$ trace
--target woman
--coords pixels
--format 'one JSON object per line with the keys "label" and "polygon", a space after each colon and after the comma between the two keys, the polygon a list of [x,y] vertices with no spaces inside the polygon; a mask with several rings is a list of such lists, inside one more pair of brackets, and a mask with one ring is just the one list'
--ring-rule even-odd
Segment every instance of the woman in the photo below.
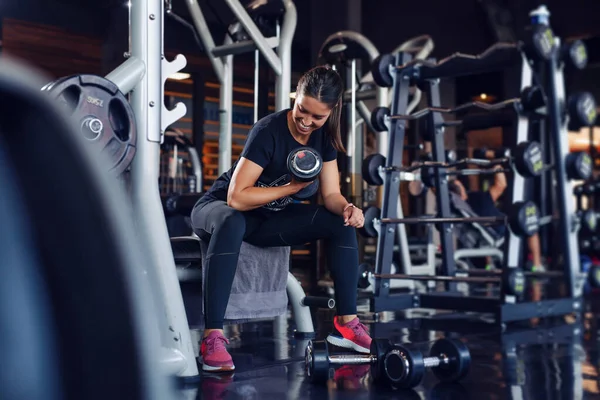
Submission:
{"label": "woman", "polygon": [[[205,329],[201,347],[204,371],[232,371],[234,367],[231,357],[224,346],[229,343],[222,333],[223,321],[237,265],[239,252],[242,241],[261,247],[298,245],[320,239],[327,239],[327,261],[335,286],[337,315],[334,319],[334,332],[326,338],[330,343],[369,354],[371,340],[365,327],[356,317],[356,305],[358,270],[358,253],[355,229],[364,226],[363,212],[347,201],[340,193],[337,151],[344,151],[340,134],[340,126],[343,86],[340,76],[332,69],[320,66],[307,71],[298,82],[294,109],[280,111],[267,116],[256,123],[250,131],[239,159],[230,170],[218,178],[210,189],[198,202],[192,212],[192,226],[199,237],[209,240],[206,260]],[[309,184],[292,179],[287,168],[287,158],[290,151],[303,146],[310,146],[321,154],[324,163],[320,176],[320,191],[325,206],[293,203],[290,197]]]}

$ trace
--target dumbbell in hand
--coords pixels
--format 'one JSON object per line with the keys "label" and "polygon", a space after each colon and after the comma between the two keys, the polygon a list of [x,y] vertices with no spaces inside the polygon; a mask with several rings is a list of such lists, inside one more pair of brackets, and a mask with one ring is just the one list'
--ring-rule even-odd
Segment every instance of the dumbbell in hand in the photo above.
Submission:
{"label": "dumbbell in hand", "polygon": [[461,341],[446,339],[437,340],[432,348],[430,357],[424,358],[420,352],[411,350],[399,345],[395,345],[385,339],[373,339],[369,355],[358,354],[334,355],[329,355],[327,341],[309,342],[305,354],[305,363],[306,373],[313,382],[324,381],[329,378],[330,364],[374,364],[372,375],[375,381],[383,381],[397,388],[411,388],[416,386],[421,382],[426,368],[432,368],[434,373],[441,381],[448,382],[458,381],[466,376],[470,367],[470,354],[467,347]]}
{"label": "dumbbell in hand", "polygon": [[308,147],[300,147],[289,153],[287,160],[287,167],[294,180],[301,182],[312,182],[312,183],[290,197],[296,200],[305,200],[311,197],[317,193],[319,186],[319,181],[318,177],[322,169],[323,164],[321,156],[315,149]]}

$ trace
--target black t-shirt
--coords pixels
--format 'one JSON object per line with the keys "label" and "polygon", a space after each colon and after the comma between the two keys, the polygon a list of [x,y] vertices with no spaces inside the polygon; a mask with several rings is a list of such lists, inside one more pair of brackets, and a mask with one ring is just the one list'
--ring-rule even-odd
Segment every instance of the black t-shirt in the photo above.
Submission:
{"label": "black t-shirt", "polygon": [[[272,187],[281,186],[289,183],[291,179],[287,166],[287,157],[292,150],[305,146],[295,140],[288,127],[287,120],[288,108],[269,115],[256,122],[250,130],[247,137],[244,148],[240,156],[252,161],[262,167],[263,171],[254,186],[261,187]],[[331,161],[337,159],[337,153],[329,136],[321,128],[313,131],[306,146],[311,147],[321,154],[323,162]],[[234,171],[238,163],[238,159],[230,169],[219,177],[199,202],[218,200],[226,201],[228,188]],[[263,206],[262,209],[273,211],[279,211],[292,202],[291,198],[286,196]]]}

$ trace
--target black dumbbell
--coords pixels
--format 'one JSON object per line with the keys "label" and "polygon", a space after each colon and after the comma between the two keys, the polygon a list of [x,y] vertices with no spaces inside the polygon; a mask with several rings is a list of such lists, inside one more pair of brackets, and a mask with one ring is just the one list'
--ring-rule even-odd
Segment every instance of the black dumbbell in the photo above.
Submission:
{"label": "black dumbbell", "polygon": [[290,197],[297,200],[305,200],[311,197],[317,193],[319,186],[319,181],[318,177],[322,169],[323,163],[320,154],[314,149],[310,147],[300,147],[289,153],[287,160],[287,166],[290,173],[297,181],[302,182],[312,182],[312,183]]}
{"label": "black dumbbell", "polygon": [[330,364],[337,364],[345,365],[354,364],[374,364],[372,375],[375,381],[382,380],[398,388],[411,388],[417,386],[421,381],[425,372],[425,368],[431,368],[438,379],[445,382],[455,382],[465,377],[469,371],[471,359],[468,348],[461,341],[448,339],[440,339],[435,342],[430,353],[430,357],[424,358],[421,352],[412,350],[403,346],[392,344],[388,339],[373,339],[370,350],[370,354],[357,354],[329,355],[327,341],[309,341],[305,354],[305,370],[310,379],[315,382],[323,381],[329,378]]}
{"label": "black dumbbell", "polygon": [[588,180],[591,176],[593,167],[592,163],[592,159],[590,155],[586,152],[575,152],[567,154],[565,161],[567,174],[568,179],[573,180]]}
{"label": "black dumbbell", "polygon": [[588,126],[592,126],[595,124],[597,117],[596,104],[595,99],[591,93],[587,92],[581,92],[570,95],[567,101],[567,110],[569,118],[568,127],[569,131],[578,131],[582,128]]}

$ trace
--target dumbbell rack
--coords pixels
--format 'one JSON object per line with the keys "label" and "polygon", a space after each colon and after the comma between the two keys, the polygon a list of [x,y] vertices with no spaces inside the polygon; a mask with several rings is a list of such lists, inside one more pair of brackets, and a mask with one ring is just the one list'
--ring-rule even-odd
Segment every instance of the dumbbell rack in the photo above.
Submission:
{"label": "dumbbell rack", "polygon": [[[581,311],[581,288],[576,285],[576,271],[579,265],[579,257],[576,233],[572,228],[575,216],[573,203],[569,197],[572,190],[565,171],[565,160],[568,150],[566,122],[561,119],[560,105],[565,104],[562,71],[559,67],[559,53],[555,51],[538,61],[548,66],[549,76],[546,93],[548,97],[548,121],[557,191],[555,209],[559,210],[561,218],[558,224],[559,238],[563,253],[563,270],[568,289],[565,298],[530,302],[518,302],[516,297],[508,294],[502,283],[500,298],[466,296],[456,290],[456,283],[449,283],[445,292],[390,294],[390,279],[376,277],[374,295],[371,299],[371,311],[375,312],[421,308],[493,313],[499,323],[539,317],[557,316]],[[445,162],[444,131],[445,124],[441,113],[434,110],[440,106],[439,80],[517,66],[521,67],[521,90],[534,85],[532,51],[524,51],[527,45],[499,43],[477,56],[456,54],[437,63],[433,60],[412,60],[409,54],[400,53],[395,56],[393,64],[389,66],[393,80],[393,95],[390,121],[388,154],[386,158],[387,173],[385,179],[381,218],[398,219],[395,205],[399,199],[400,171],[391,167],[403,165],[403,148],[407,109],[410,84],[418,84],[427,94],[427,103],[432,111],[426,115],[428,130],[426,140],[431,140],[434,161]],[[395,224],[381,226],[378,238],[375,275],[390,275],[393,253]],[[453,277],[456,272],[453,247],[452,224],[439,222],[442,262],[442,276]],[[507,230],[503,274],[507,278],[510,271],[521,266],[521,253],[524,243],[522,238]],[[444,174],[444,168],[436,169],[434,178],[438,211],[438,216],[444,218],[451,216],[448,182]],[[496,126],[507,117],[505,112],[494,113],[483,116],[467,117],[462,121],[462,126],[483,129]],[[527,140],[530,134],[528,116],[516,110],[516,130],[513,147]],[[512,203],[525,200],[526,183],[524,178],[515,172],[509,192],[509,197]],[[548,31],[550,27],[537,25],[533,32]],[[374,63],[374,74],[381,70],[381,64]]]}

